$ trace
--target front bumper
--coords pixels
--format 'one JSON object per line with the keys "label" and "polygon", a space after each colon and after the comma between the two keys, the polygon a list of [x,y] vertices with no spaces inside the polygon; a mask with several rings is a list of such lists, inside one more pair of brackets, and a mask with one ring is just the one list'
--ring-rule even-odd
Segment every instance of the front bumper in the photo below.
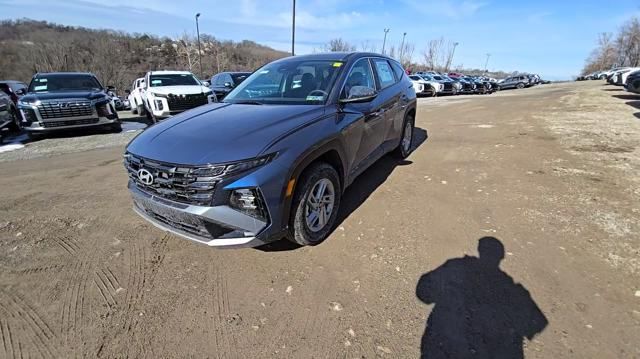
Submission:
{"label": "front bumper", "polygon": [[22,127],[25,131],[36,132],[46,132],[109,125],[118,123],[119,119],[117,113],[109,106],[99,112],[93,104],[90,112],[77,116],[45,117],[41,114],[38,106],[34,106],[20,105],[19,107],[22,121],[21,122]]}
{"label": "front bumper", "polygon": [[118,123],[119,119],[118,118],[110,119],[105,117],[89,118],[83,117],[85,118],[64,118],[52,120],[46,120],[37,122],[33,122],[30,124],[23,124],[23,128],[25,131],[36,132],[47,132],[61,130],[65,130],[83,128],[98,126],[103,126]]}
{"label": "front bumper", "polygon": [[182,106],[179,108],[172,107],[167,97],[163,97],[155,96],[149,98],[149,105],[153,114],[155,118],[163,119],[200,106],[217,102],[215,95],[212,94],[207,96],[206,103],[203,103],[191,106]]}
{"label": "front bumper", "polygon": [[176,202],[147,193],[137,188],[133,182],[129,181],[128,187],[133,199],[135,212],[149,222],[160,229],[173,233],[183,238],[187,239],[213,247],[254,247],[266,244],[261,235],[268,226],[267,223],[223,205],[209,207],[193,205]]}

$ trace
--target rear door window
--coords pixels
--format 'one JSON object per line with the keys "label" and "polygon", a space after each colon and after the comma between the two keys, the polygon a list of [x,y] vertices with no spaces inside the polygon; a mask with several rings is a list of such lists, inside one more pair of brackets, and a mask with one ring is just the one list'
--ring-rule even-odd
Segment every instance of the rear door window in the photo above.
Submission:
{"label": "rear door window", "polygon": [[380,88],[383,89],[392,85],[396,83],[396,80],[393,71],[391,67],[387,61],[383,59],[374,59],[373,61],[380,85]]}
{"label": "rear door window", "polygon": [[404,69],[403,69],[401,65],[395,62],[391,62],[392,67],[397,79],[400,80],[401,80],[406,73]]}

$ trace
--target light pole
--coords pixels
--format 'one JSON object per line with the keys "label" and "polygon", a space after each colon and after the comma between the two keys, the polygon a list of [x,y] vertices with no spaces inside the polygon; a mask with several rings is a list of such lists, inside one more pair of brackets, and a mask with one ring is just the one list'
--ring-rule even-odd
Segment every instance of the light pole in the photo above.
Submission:
{"label": "light pole", "polygon": [[198,20],[201,14],[199,13],[198,12],[195,16],[197,31],[198,52],[199,57],[200,77],[201,79],[203,76],[202,64],[201,57],[201,48],[199,32],[199,24]]}
{"label": "light pole", "polygon": [[450,60],[447,66],[446,72],[450,71],[449,70],[449,68],[453,62],[453,60],[455,53],[456,48],[459,44],[458,42],[454,42],[453,45],[453,49],[452,51]]}
{"label": "light pole", "polygon": [[293,0],[292,20],[292,42],[291,55],[294,56],[295,56],[295,20],[296,4],[296,0]]}
{"label": "light pole", "polygon": [[399,57],[400,62],[402,62],[403,59],[404,47],[405,38],[407,34],[408,33],[404,32],[401,44],[400,52]]}
{"label": "light pole", "polygon": [[488,69],[488,62],[491,55],[492,54],[488,53],[486,55],[485,70],[485,74],[487,73]]}
{"label": "light pole", "polygon": [[385,53],[385,48],[387,35],[390,30],[389,28],[385,28],[384,31],[385,34],[384,37],[382,51],[383,56]]}

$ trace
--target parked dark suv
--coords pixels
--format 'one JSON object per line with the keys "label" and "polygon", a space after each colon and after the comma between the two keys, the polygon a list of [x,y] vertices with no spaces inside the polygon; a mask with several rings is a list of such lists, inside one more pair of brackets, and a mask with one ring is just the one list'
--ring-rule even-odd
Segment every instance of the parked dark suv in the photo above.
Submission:
{"label": "parked dark suv", "polygon": [[23,127],[31,137],[38,136],[57,130],[82,128],[86,127],[103,126],[117,132],[121,131],[121,125],[117,113],[111,103],[111,98],[96,77],[89,73],[62,72],[58,73],[39,73],[33,76],[26,95],[20,98],[18,105],[23,116]]}
{"label": "parked dark suv", "polygon": [[[22,123],[21,125],[22,119],[17,108],[17,104],[20,97],[26,93],[27,85],[21,82],[8,80],[10,81],[0,81],[0,129],[8,126],[11,130],[18,131],[21,129]],[[9,101],[5,98],[5,94],[8,97]]]}
{"label": "parked dark suv", "polygon": [[249,72],[223,72],[212,76],[210,83],[210,88],[215,94],[218,100],[222,100],[225,96],[249,76],[252,74]]}
{"label": "parked dark suv", "polygon": [[416,110],[416,96],[411,82],[398,62],[380,55],[365,53],[332,53],[291,57],[272,62],[259,69],[232,91],[223,102],[206,105],[183,113],[150,127],[130,142],[124,155],[124,164],[130,178],[128,186],[133,197],[135,211],[157,227],[210,246],[256,246],[285,237],[301,245],[316,245],[328,236],[336,220],[344,190],[367,168],[388,152],[394,152],[403,159],[411,152]]}

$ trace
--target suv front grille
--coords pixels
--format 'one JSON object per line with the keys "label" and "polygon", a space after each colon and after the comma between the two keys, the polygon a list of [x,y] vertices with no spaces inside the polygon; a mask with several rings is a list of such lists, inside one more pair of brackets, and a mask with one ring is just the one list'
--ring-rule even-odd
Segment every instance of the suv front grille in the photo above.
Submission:
{"label": "suv front grille", "polygon": [[[191,167],[172,164],[150,160],[128,154],[125,157],[124,164],[130,178],[139,189],[153,195],[178,202],[190,204],[207,206],[211,205],[216,185],[218,181],[218,177],[224,170],[225,166],[209,167]],[[153,177],[152,182],[143,183],[139,175],[140,170],[147,170]]]}
{"label": "suv front grille", "polygon": [[191,109],[208,103],[207,95],[203,94],[177,95],[170,94],[167,99],[170,112],[171,111],[181,111]]}
{"label": "suv front grille", "polygon": [[444,90],[446,91],[450,91],[454,88],[453,87],[452,83],[446,82],[444,84]]}
{"label": "suv front grille", "polygon": [[63,127],[68,126],[84,125],[95,124],[99,122],[99,118],[93,118],[89,119],[74,120],[54,121],[43,121],[42,123],[45,128]]}
{"label": "suv front grille", "polygon": [[37,106],[39,112],[42,119],[63,118],[68,117],[93,116],[93,110],[90,101],[81,100],[79,101],[62,101],[46,102]]}

